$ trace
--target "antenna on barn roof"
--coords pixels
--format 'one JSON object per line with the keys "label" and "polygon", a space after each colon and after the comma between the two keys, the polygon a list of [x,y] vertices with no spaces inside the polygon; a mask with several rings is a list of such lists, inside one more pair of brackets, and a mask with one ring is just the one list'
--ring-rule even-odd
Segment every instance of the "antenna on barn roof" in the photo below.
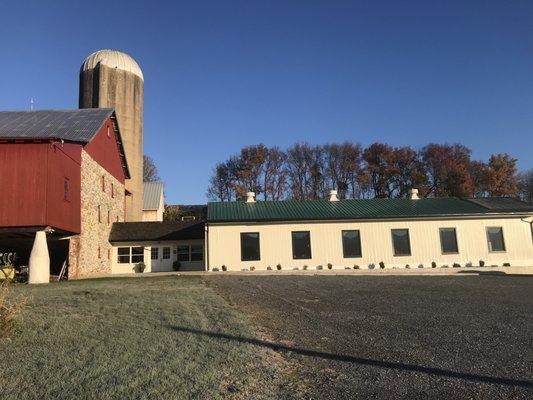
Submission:
{"label": "antenna on barn roof", "polygon": [[34,99],[32,96],[30,99],[30,111],[33,111],[34,109]]}

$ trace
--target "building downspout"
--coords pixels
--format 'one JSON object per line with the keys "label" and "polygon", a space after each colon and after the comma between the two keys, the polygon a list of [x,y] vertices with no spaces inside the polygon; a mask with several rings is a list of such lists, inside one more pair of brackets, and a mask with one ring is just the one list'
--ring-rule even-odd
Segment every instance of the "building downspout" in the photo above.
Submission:
{"label": "building downspout", "polygon": [[209,271],[210,267],[209,262],[209,231],[207,222],[206,221],[205,228],[205,253],[206,267],[205,265],[206,271]]}

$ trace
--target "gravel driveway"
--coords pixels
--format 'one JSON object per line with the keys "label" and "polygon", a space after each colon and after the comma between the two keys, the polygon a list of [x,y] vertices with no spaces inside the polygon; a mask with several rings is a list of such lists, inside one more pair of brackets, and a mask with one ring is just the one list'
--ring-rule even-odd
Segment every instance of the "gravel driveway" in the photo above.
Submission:
{"label": "gravel driveway", "polygon": [[305,383],[307,391],[294,396],[321,399],[387,398],[508,399],[533,398],[533,381],[531,372],[533,319],[533,276],[447,276],[443,277],[300,276],[225,276],[221,274],[203,278],[232,304],[247,314],[259,329],[258,338],[235,338],[263,346],[274,348],[295,364],[298,380]]}

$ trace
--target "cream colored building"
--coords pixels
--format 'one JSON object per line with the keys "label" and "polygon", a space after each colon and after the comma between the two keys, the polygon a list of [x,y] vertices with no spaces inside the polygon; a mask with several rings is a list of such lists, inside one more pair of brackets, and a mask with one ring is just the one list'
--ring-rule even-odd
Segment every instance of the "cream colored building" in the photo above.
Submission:
{"label": "cream colored building", "polygon": [[162,182],[144,182],[143,187],[143,200],[142,221],[163,221],[164,209],[164,188]]}
{"label": "cream colored building", "polygon": [[245,202],[210,203],[208,207],[208,219],[206,231],[206,269],[249,270],[277,269],[278,264],[283,270],[328,268],[328,264],[334,269],[352,268],[356,265],[360,268],[386,268],[426,268],[458,265],[494,265],[533,266],[533,206],[514,199],[495,198],[483,199],[440,198],[430,199],[402,199],[337,200],[334,192],[329,200],[301,201],[254,202],[252,198]]}
{"label": "cream colored building", "polygon": [[205,226],[203,222],[126,222],[113,224],[109,240],[113,247],[112,254],[113,260],[111,272],[115,274],[134,273],[137,264],[143,262],[146,266],[144,272],[166,272],[176,270],[182,271],[199,270],[205,270],[205,249],[204,244]]}

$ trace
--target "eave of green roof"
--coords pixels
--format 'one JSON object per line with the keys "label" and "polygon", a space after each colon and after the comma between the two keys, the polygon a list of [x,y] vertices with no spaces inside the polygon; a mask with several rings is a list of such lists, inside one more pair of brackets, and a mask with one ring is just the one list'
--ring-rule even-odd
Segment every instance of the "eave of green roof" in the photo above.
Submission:
{"label": "eave of green roof", "polygon": [[492,214],[497,212],[465,199],[457,198],[431,198],[418,200],[404,199],[352,199],[333,202],[326,200],[311,200],[299,201],[295,200],[275,201],[260,201],[252,203],[240,202],[216,202],[208,203],[208,222],[294,221],[299,220],[344,220],[427,217],[473,215]]}

